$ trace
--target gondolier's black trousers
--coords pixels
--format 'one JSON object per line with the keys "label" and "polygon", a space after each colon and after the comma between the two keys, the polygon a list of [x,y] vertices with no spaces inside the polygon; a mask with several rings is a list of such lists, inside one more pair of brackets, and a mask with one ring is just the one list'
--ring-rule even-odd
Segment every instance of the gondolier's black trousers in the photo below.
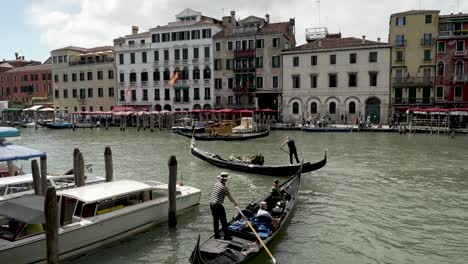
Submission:
{"label": "gondolier's black trousers", "polygon": [[290,163],[292,166],[293,162],[293,156],[294,154],[297,163],[299,163],[299,161],[297,151],[296,149],[290,149],[290,153],[289,151],[290,157]]}
{"label": "gondolier's black trousers", "polygon": [[220,238],[219,229],[219,222],[221,222],[222,227],[224,234],[224,238],[229,237],[228,227],[227,222],[225,210],[223,204],[219,204],[215,203],[217,204],[210,204],[210,208],[212,213],[213,218],[213,222],[214,232],[215,238]]}

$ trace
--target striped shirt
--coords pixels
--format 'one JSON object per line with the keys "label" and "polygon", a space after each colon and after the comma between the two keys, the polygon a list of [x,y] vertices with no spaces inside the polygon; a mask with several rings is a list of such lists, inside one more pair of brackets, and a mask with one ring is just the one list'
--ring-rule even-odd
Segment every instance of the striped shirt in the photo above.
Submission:
{"label": "striped shirt", "polygon": [[211,195],[210,202],[212,204],[223,204],[225,196],[229,194],[229,190],[227,186],[224,184],[220,182],[217,182],[214,186],[213,191]]}

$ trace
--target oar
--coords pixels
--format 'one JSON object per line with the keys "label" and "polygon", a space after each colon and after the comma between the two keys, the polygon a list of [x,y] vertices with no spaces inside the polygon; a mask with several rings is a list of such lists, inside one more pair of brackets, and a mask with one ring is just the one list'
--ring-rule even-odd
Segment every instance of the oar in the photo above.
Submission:
{"label": "oar", "polygon": [[254,228],[249,221],[242,212],[240,208],[238,207],[235,208],[239,211],[239,212],[248,225],[255,235],[256,237],[264,248],[272,260],[274,264],[275,262],[276,264],[276,259],[274,258],[272,254],[264,243],[263,241],[255,230]]}
{"label": "oar", "polygon": [[280,149],[289,155],[290,153],[282,148],[280,148]]}

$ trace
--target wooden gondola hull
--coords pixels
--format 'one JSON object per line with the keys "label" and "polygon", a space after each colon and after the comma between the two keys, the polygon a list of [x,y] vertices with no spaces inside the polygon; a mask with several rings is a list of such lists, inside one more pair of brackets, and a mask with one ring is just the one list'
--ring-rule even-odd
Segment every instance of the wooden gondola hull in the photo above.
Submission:
{"label": "wooden gondola hull", "polygon": [[[193,135],[193,136],[196,140],[203,141],[241,141],[259,138],[266,137],[269,135],[269,131],[262,131],[264,132],[252,133],[239,134],[221,135],[197,134]],[[192,133],[187,133],[179,131],[177,131],[177,133],[186,137],[191,138],[192,138]]]}
{"label": "wooden gondola hull", "polygon": [[[214,157],[214,154],[202,151],[197,148],[193,147],[191,149],[191,154],[209,163],[218,167],[235,171],[239,171],[244,172],[272,176],[290,176],[294,175],[298,171],[301,166],[300,164],[294,165],[275,166],[257,165],[239,163],[226,160]],[[327,161],[327,156],[325,152],[324,158],[320,161],[313,163],[308,162],[303,164],[302,173],[305,173],[317,170],[325,166]]]}

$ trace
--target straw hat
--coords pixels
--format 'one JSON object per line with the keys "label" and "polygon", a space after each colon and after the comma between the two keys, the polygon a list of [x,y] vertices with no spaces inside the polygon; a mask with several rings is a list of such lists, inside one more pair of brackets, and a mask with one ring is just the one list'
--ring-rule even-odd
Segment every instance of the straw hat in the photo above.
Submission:
{"label": "straw hat", "polygon": [[218,178],[222,180],[226,180],[229,179],[229,174],[226,172],[221,172],[220,175],[217,176]]}

